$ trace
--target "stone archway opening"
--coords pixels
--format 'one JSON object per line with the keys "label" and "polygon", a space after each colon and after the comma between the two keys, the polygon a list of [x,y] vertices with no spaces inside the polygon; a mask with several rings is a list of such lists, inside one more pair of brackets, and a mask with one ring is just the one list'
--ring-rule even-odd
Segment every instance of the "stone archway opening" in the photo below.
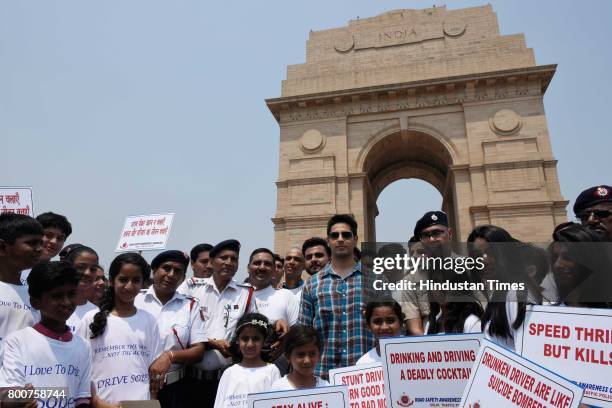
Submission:
{"label": "stone archway opening", "polygon": [[[442,205],[431,203],[430,209],[441,209],[450,215],[452,225],[455,212],[453,195],[454,196],[450,169],[453,163],[452,157],[447,148],[436,138],[424,132],[411,130],[405,130],[392,133],[365,147],[365,156],[363,160],[362,171],[367,179],[368,187],[366,196],[367,210],[364,218],[367,225],[366,241],[376,241],[376,218],[379,214],[377,200],[384,189],[391,184],[401,179],[419,179],[432,185],[442,195]],[[419,200],[419,197],[413,197],[412,200]],[[409,235],[403,240],[408,240]]]}
{"label": "stone archway opening", "polygon": [[439,191],[429,183],[419,179],[413,178],[397,180],[385,187],[378,197],[376,203],[379,213],[375,220],[375,226],[376,238],[378,242],[406,242],[412,234],[415,225],[419,218],[428,210],[442,208],[442,197]]}

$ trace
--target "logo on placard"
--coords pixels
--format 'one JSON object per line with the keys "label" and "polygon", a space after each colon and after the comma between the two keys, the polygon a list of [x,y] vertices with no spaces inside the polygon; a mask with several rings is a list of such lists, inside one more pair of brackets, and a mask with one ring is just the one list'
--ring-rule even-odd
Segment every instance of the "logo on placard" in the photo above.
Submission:
{"label": "logo on placard", "polygon": [[596,195],[600,197],[604,197],[608,195],[609,192],[607,188],[603,187],[598,187],[596,191]]}
{"label": "logo on placard", "polygon": [[128,244],[129,243],[125,242],[120,246],[123,248],[127,248],[128,246]]}
{"label": "logo on placard", "polygon": [[469,408],[480,408],[480,404],[478,400],[477,402],[472,403],[474,404],[469,404]]}
{"label": "logo on placard", "polygon": [[400,406],[403,407],[409,407],[413,405],[414,403],[414,401],[405,393],[403,393],[399,400],[395,402]]}

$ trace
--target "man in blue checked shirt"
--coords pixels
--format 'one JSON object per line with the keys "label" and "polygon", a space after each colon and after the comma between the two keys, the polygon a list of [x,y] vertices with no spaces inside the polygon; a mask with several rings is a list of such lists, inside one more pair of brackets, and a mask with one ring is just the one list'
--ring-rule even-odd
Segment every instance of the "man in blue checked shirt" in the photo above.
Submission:
{"label": "man in blue checked shirt", "polygon": [[374,346],[374,338],[367,328],[363,312],[366,300],[365,290],[366,280],[361,270],[361,265],[353,256],[357,240],[357,223],[351,215],[340,214],[332,216],[327,225],[327,240],[331,249],[331,261],[321,271],[310,278],[304,286],[300,311],[299,323],[315,327],[323,340],[323,350],[315,374],[327,379],[329,369],[354,365],[359,358]]}

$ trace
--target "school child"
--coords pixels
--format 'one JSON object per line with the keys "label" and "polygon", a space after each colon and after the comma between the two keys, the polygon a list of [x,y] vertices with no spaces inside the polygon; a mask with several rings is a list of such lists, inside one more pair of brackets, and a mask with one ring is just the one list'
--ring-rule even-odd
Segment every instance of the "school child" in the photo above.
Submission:
{"label": "school child", "polygon": [[466,333],[478,333],[482,332],[482,327],[481,318],[484,312],[480,303],[470,293],[448,293],[444,294],[439,294],[444,299],[434,302],[430,302],[430,307],[431,313],[426,324],[425,329],[425,334]]}
{"label": "school child", "polygon": [[546,251],[533,245],[521,243],[511,250],[516,255],[513,270],[513,276],[505,281],[525,282],[526,290],[511,290],[495,291],[491,300],[487,305],[482,318],[484,325],[483,331],[486,338],[510,349],[514,349],[518,331],[524,322],[527,305],[542,304],[546,300],[542,293],[544,289],[540,287],[548,271],[548,261]]}
{"label": "school child", "polygon": [[65,259],[80,273],[80,281],[77,290],[76,302],[77,306],[75,311],[69,319],[67,323],[74,333],[79,325],[81,320],[86,313],[92,310],[96,310],[99,308],[94,304],[87,300],[94,295],[95,289],[94,283],[95,283],[98,266],[98,255],[93,249],[86,246],[81,246],[71,251]]}
{"label": "school child", "polygon": [[0,352],[3,338],[15,331],[35,324],[39,319],[39,313],[31,307],[27,286],[21,280],[22,271],[30,268],[38,262],[42,252],[42,243],[43,229],[39,222],[29,216],[11,213],[0,214]]}
{"label": "school child", "polygon": [[156,391],[155,384],[159,383],[159,378],[151,379],[151,393],[150,389],[149,368],[161,352],[161,343],[156,319],[149,313],[135,307],[134,301],[145,281],[149,276],[149,266],[143,257],[135,253],[124,253],[114,259],[109,268],[109,277],[110,285],[104,296],[99,311],[89,311],[83,318],[77,330],[78,334],[90,342],[93,354],[92,361],[92,381],[95,393],[92,397],[94,407],[118,407],[119,401],[132,400],[147,400],[155,396]]}
{"label": "school child", "polygon": [[355,365],[358,365],[381,362],[379,340],[382,337],[396,337],[400,335],[401,324],[404,320],[404,315],[398,302],[392,299],[384,299],[379,301],[369,302],[366,307],[365,316],[367,325],[369,329],[375,336],[375,347],[358,359]]}
{"label": "school child", "polygon": [[314,370],[319,361],[322,347],[321,339],[316,329],[310,326],[300,325],[296,325],[291,327],[284,340],[284,353],[286,358],[290,365],[290,372],[272,384],[270,391],[290,390],[304,388],[313,388],[317,387],[328,386],[329,384],[326,380],[314,375]]}
{"label": "school child", "polygon": [[[41,225],[43,229],[42,249],[39,262],[46,262],[58,255],[64,244],[66,239],[72,234],[72,228],[70,223],[65,216],[53,213],[54,212],[46,212],[41,214],[40,214],[35,218]],[[30,273],[30,269],[25,269],[21,275],[21,280],[23,285],[27,285],[27,277]]]}
{"label": "school child", "polygon": [[3,361],[0,371],[0,387],[24,387],[28,384],[42,392],[52,387],[64,388],[68,391],[65,395],[60,391],[45,398],[41,396],[37,399],[42,406],[52,406],[74,408],[86,408],[90,406],[91,352],[89,344],[79,336],[73,336],[66,322],[76,307],[75,303],[76,289],[79,282],[79,273],[67,262],[54,261],[41,263],[33,267],[28,277],[29,291],[33,308],[40,310],[41,320],[32,327],[27,327],[9,334],[4,340]]}
{"label": "school child", "polygon": [[609,248],[601,239],[601,235],[584,225],[569,222],[558,225],[553,232],[553,242],[549,249],[550,253],[553,277],[558,291],[558,298],[553,304],[577,307],[604,308],[611,308],[612,304],[609,300],[609,291],[612,284],[612,276],[610,272],[612,265]]}
{"label": "school child", "polygon": [[257,313],[249,313],[239,320],[235,335],[231,343],[231,348],[235,364],[224,371],[220,381],[215,400],[214,408],[230,408],[238,406],[246,406],[247,394],[269,391],[273,383],[280,378],[280,372],[274,364],[266,363],[262,355],[262,350],[265,340],[269,336],[271,329],[269,321],[264,315]]}
{"label": "school child", "polygon": [[62,249],[66,240],[72,234],[72,226],[65,216],[51,212],[45,212],[37,216],[36,219],[42,226],[43,230],[43,243],[41,261],[48,261],[57,256]]}

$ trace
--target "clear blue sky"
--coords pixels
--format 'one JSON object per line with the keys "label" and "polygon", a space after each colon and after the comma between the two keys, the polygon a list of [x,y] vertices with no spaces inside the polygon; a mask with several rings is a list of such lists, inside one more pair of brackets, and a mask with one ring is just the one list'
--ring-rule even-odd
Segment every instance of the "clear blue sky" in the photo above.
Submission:
{"label": "clear blue sky", "polygon": [[[164,212],[177,212],[168,247],[189,250],[194,243],[237,237],[242,241],[245,255],[257,246],[273,246],[272,218],[275,208],[279,132],[277,124],[265,105],[264,99],[279,96],[287,65],[304,62],[308,31],[344,26],[351,18],[373,16],[392,9],[432,7],[432,1],[317,0],[301,1],[165,1],[149,0],[111,1],[0,1],[0,134],[2,142],[2,186],[33,186],[35,213],[51,210],[67,215],[75,227],[70,241],[88,244],[99,250],[104,265],[109,265],[125,215]],[[545,97],[548,124],[564,197],[571,201],[585,187],[600,183],[610,183],[610,126],[612,87],[611,25],[612,1],[492,1],[503,34],[525,33],[527,45],[535,50],[537,64],[560,64]],[[427,209],[440,206],[440,194],[424,183],[408,179],[390,185],[379,197],[378,240],[406,240],[416,218]],[[482,1],[454,1],[446,5],[451,9],[482,5]]]}

